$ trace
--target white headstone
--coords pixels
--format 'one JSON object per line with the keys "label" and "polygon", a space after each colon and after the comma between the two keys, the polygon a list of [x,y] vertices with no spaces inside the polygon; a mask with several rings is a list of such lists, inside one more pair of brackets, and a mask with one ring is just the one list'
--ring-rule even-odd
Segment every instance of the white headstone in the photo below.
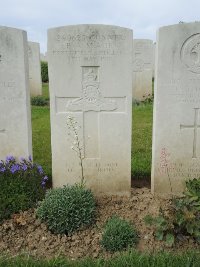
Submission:
{"label": "white headstone", "polygon": [[39,43],[33,42],[28,42],[28,46],[29,64],[29,73],[30,91],[32,96],[35,96],[42,95],[42,83],[41,72],[40,53],[40,48]]}
{"label": "white headstone", "polygon": [[153,42],[152,40],[140,39],[134,39],[133,42],[133,100],[137,100],[140,101],[152,96],[152,83],[153,61]]}
{"label": "white headstone", "polygon": [[153,149],[152,178],[152,191],[158,193],[174,193],[181,192],[185,185],[184,181],[193,178],[200,178],[200,82],[200,23],[184,23],[160,28],[157,37],[156,66],[156,77],[154,111]]}
{"label": "white headstone", "polygon": [[96,194],[129,194],[131,182],[131,130],[132,74],[131,70],[132,62],[132,30],[115,26],[93,25],[76,25],[50,29],[48,33],[48,54],[51,108],[53,186],[58,187],[67,184],[73,184],[81,181],[81,169],[79,163],[79,159],[74,151],[71,149],[72,143],[71,139],[67,135],[67,127],[66,123],[68,115],[72,115],[81,127],[79,130],[79,138],[83,146],[83,157],[84,173],[86,181],[86,185],[92,189]]}
{"label": "white headstone", "polygon": [[11,155],[18,157],[22,156],[27,157],[32,154],[31,118],[30,105],[30,97],[28,77],[28,56],[27,37],[26,32],[22,31],[22,30],[5,27],[0,27],[0,160],[5,159],[6,156]]}

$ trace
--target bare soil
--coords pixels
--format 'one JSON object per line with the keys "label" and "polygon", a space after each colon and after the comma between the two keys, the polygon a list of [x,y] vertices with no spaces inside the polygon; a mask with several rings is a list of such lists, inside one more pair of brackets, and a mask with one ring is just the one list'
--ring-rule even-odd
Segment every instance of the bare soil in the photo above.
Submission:
{"label": "bare soil", "polygon": [[75,259],[85,257],[90,257],[94,258],[101,257],[111,257],[112,255],[102,249],[99,243],[102,233],[103,226],[109,217],[113,215],[118,215],[122,218],[126,219],[133,223],[138,231],[139,235],[139,241],[136,247],[138,251],[152,252],[160,250],[185,250],[198,248],[198,246],[193,240],[188,237],[183,241],[172,248],[168,248],[164,242],[158,241],[155,240],[152,227],[147,227],[144,222],[144,217],[149,214],[154,216],[158,215],[160,207],[167,211],[171,202],[170,198],[166,198],[152,195],[149,188],[145,187],[141,188],[133,188],[132,190],[131,197],[124,197],[114,196],[110,197],[106,196],[97,199],[97,212],[98,214],[96,224],[84,230],[84,229],[77,232],[70,236],[53,234],[47,229],[46,225],[36,218],[35,210],[33,209],[13,215],[12,219],[4,221],[0,226],[0,253],[8,253],[12,255],[27,253],[38,257],[49,258],[60,255],[67,256],[68,258]]}

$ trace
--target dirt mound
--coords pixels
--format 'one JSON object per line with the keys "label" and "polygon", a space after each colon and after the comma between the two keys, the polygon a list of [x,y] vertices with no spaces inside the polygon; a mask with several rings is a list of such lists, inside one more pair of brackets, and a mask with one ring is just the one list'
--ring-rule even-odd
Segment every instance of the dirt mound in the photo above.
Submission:
{"label": "dirt mound", "polygon": [[[96,224],[89,228],[77,232],[71,236],[61,235],[55,235],[48,231],[47,227],[36,218],[35,211],[32,209],[13,216],[11,220],[6,220],[0,227],[0,253],[8,253],[14,255],[21,253],[28,253],[34,256],[48,258],[60,255],[64,255],[72,259],[81,258],[87,256],[95,258],[100,256],[105,257],[110,257],[110,254],[102,250],[99,243],[102,233],[102,227],[109,217],[115,214],[134,223],[139,233],[139,242],[136,248],[141,251],[154,251],[163,249],[168,250],[171,249],[166,247],[164,242],[155,241],[152,228],[146,226],[143,220],[145,216],[149,214],[154,216],[158,215],[160,206],[161,208],[167,211],[171,201],[169,198],[162,198],[157,196],[153,196],[148,188],[136,188],[132,190],[131,197],[124,197],[114,196],[110,197],[106,196],[97,199],[97,211],[98,215]],[[182,243],[177,244],[173,250],[177,249],[179,250],[193,248],[193,249],[198,246],[189,238]]]}

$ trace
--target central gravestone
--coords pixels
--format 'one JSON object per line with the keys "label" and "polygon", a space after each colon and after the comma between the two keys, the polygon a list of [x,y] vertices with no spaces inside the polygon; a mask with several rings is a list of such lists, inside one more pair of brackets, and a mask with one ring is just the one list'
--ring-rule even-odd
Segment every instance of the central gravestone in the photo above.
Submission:
{"label": "central gravestone", "polygon": [[131,108],[132,96],[131,92],[132,80],[131,65],[132,67],[132,30],[114,26],[92,25],[80,25],[78,26],[70,26],[50,29],[48,33],[48,51],[51,109],[52,149],[53,179],[53,186],[56,187],[68,184],[73,184],[81,181],[81,172],[80,161],[75,152],[71,149],[72,141],[67,135],[68,132],[66,122],[69,115],[73,117],[80,127],[78,134],[83,148],[83,160],[84,174],[86,181],[86,185],[90,188],[97,194],[121,194],[128,195],[130,191],[131,175]]}
{"label": "central gravestone", "polygon": [[200,177],[200,22],[194,23],[186,23],[164,27],[159,30],[157,40],[156,63],[156,82],[155,91],[154,114],[153,147],[152,182],[152,190],[157,193],[179,193],[183,191],[185,184],[185,180]]}
{"label": "central gravestone", "polygon": [[0,27],[0,160],[4,160],[6,156],[11,155],[18,157],[22,156],[27,157],[32,154],[32,145],[31,122],[30,95],[28,81],[28,58],[27,54],[28,50],[27,43],[27,33],[21,30],[7,27]]}

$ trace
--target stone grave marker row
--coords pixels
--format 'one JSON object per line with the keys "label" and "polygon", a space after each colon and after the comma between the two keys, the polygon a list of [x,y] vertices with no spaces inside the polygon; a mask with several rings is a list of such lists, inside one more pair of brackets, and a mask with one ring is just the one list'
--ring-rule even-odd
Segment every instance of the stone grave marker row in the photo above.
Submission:
{"label": "stone grave marker row", "polygon": [[[77,131],[82,147],[82,152],[86,184],[97,194],[122,194],[127,196],[130,192],[131,170],[131,150],[132,88],[132,31],[128,29],[114,26],[92,25],[79,25],[50,29],[48,33],[48,54],[50,85],[52,150],[53,183],[54,187],[80,182],[81,175],[80,160],[71,148],[73,144],[67,134],[68,129],[66,121],[68,116],[74,117],[80,127]],[[153,134],[152,191],[158,193],[182,193],[185,179],[200,177],[199,159],[200,155],[199,133],[200,123],[200,34],[200,22],[185,24],[180,24],[159,28],[156,52],[155,89]],[[28,49],[26,32],[6,27],[0,27],[0,158],[2,159],[11,154],[18,157],[32,155],[30,103],[30,94],[28,80]],[[135,56],[139,61],[141,43],[135,51]],[[150,66],[149,60],[142,65]]]}

